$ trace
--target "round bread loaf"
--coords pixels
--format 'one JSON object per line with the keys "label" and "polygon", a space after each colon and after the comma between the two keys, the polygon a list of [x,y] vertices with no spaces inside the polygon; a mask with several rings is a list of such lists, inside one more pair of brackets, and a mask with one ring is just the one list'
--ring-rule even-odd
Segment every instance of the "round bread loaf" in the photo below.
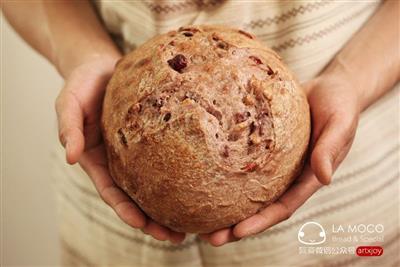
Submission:
{"label": "round bread loaf", "polygon": [[309,107],[305,96],[295,79],[276,53],[255,39],[253,35],[241,30],[218,26],[188,26],[155,37],[125,56],[117,63],[115,72],[108,85],[104,101],[102,120],[103,135],[109,162],[109,170],[114,180],[140,207],[145,213],[157,222],[179,232],[205,233],[230,226],[254,214],[274,201],[282,194],[301,171],[309,140],[310,130]]}

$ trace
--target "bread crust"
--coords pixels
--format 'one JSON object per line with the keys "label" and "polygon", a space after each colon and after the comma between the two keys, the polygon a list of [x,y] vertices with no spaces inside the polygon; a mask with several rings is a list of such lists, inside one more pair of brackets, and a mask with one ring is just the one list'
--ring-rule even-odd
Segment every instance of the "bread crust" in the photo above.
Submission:
{"label": "bread crust", "polygon": [[254,214],[274,201],[286,190],[302,168],[309,141],[310,131],[310,115],[306,97],[295,78],[276,53],[261,43],[252,35],[240,30],[217,25],[207,26],[184,26],[177,30],[156,36],[124,57],[117,63],[115,72],[107,87],[102,114],[102,128],[109,164],[109,170],[116,183],[137,203],[146,214],[161,224],[180,232],[206,233],[232,225]]}

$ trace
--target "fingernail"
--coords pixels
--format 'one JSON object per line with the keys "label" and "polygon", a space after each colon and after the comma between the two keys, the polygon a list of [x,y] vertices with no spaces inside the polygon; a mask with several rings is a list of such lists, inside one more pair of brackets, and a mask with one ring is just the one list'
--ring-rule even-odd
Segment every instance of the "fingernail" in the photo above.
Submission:
{"label": "fingernail", "polygon": [[68,141],[67,141],[65,145],[65,150],[68,152],[70,148],[70,145]]}
{"label": "fingernail", "polygon": [[65,138],[61,138],[60,141],[61,144],[65,149],[67,142]]}
{"label": "fingernail", "polygon": [[174,244],[179,244],[183,241],[172,239],[170,239],[170,241]]}
{"label": "fingernail", "polygon": [[198,235],[198,236],[201,240],[206,241],[207,241],[207,237],[205,235],[201,234]]}
{"label": "fingernail", "polygon": [[325,176],[322,182],[324,183],[322,184],[328,185],[330,182],[332,176],[333,166],[332,160],[331,158],[327,158],[325,162]]}
{"label": "fingernail", "polygon": [[65,148],[66,154],[66,160],[68,164],[73,164],[73,162],[71,162],[70,155],[70,145],[67,141]]}

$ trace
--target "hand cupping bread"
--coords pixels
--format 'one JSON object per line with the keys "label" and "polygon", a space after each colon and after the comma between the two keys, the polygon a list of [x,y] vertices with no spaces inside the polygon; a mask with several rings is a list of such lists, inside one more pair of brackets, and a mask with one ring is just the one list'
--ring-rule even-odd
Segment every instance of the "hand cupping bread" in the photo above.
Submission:
{"label": "hand cupping bread", "polygon": [[219,26],[188,26],[155,37],[122,58],[117,64],[115,72],[108,85],[104,101],[102,120],[103,135],[109,161],[109,170],[114,180],[141,208],[145,213],[159,223],[179,232],[205,233],[232,225],[254,214],[275,200],[282,194],[301,171],[309,140],[310,130],[310,115],[306,98],[294,77],[277,54],[255,39],[253,35],[240,30]]}

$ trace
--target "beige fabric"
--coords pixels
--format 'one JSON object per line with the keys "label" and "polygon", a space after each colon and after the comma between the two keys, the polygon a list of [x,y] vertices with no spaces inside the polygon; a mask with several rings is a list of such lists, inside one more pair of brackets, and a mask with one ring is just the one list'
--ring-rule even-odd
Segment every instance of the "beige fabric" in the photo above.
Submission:
{"label": "beige fabric", "polygon": [[[259,235],[217,248],[211,246],[191,235],[180,246],[157,241],[122,223],[110,208],[106,206],[98,196],[91,182],[78,166],[71,167],[64,164],[64,152],[60,149],[54,152],[54,179],[58,193],[60,228],[63,250],[63,263],[67,266],[208,266],[350,266],[399,266],[399,165],[399,108],[400,84],[394,89],[363,113],[352,149],[336,174],[331,185],[320,190],[288,220]],[[262,40],[279,52],[302,81],[306,80],[316,75],[373,13],[378,6],[378,2],[362,1],[357,2],[307,1],[286,2],[248,1],[102,1],[95,3],[108,28],[121,43],[125,50],[133,49],[155,34],[186,24],[219,23],[237,26],[254,33]],[[319,222],[325,229],[328,239],[321,247],[349,247],[347,242],[332,242],[332,225],[363,224],[384,224],[384,241],[372,243],[385,247],[382,257],[370,258],[358,257],[354,255],[330,255],[300,254],[300,247],[304,246],[296,238],[301,225],[309,221]],[[352,246],[371,244],[359,241]]]}

